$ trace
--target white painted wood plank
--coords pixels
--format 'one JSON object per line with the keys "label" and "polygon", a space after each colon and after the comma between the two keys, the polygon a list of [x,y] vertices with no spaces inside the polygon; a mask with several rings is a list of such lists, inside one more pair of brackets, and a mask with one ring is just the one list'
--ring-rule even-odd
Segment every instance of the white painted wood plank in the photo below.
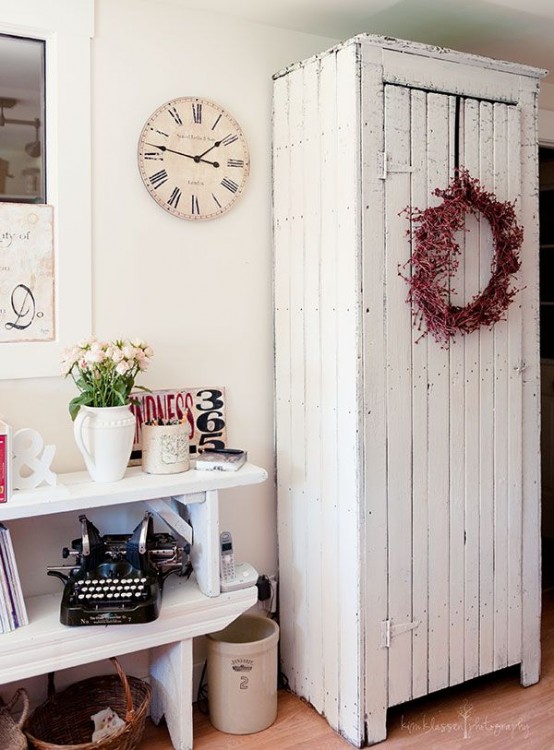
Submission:
{"label": "white painted wood plank", "polygon": [[341,622],[340,611],[337,605],[337,595],[341,582],[337,561],[339,552],[337,528],[338,498],[340,490],[338,479],[338,451],[336,445],[338,437],[337,392],[339,386],[337,371],[337,338],[340,334],[337,327],[336,309],[337,303],[337,254],[339,250],[336,207],[336,178],[339,167],[337,152],[337,100],[336,61],[333,54],[322,58],[320,78],[320,117],[322,162],[321,263],[321,410],[325,418],[322,423],[321,442],[324,447],[324,459],[321,466],[321,500],[323,512],[322,525],[323,550],[321,573],[324,581],[322,622],[326,624],[322,629],[323,656],[322,671],[325,701],[324,713],[331,726],[337,729],[340,722],[339,645]]}
{"label": "white painted wood plank", "polygon": [[[522,305],[525,298],[522,290],[523,284],[520,272],[511,284],[520,290],[508,310],[508,399],[511,411],[508,427],[508,473],[507,482],[508,504],[508,547],[507,551],[508,563],[508,664],[515,664],[521,662],[522,648],[521,638],[522,630],[521,614],[522,610],[521,554],[522,546],[522,443],[522,380],[523,374],[520,367],[523,358],[522,345]],[[518,220],[522,221],[521,144],[521,126],[519,109],[511,107],[508,113],[507,150],[513,156],[508,160],[507,181],[508,194],[513,200],[517,195],[517,201],[515,207]]]}
{"label": "white painted wood plank", "polygon": [[295,635],[294,614],[294,573],[292,547],[293,508],[291,494],[292,477],[291,432],[291,388],[290,384],[291,362],[290,339],[290,281],[293,267],[289,217],[290,211],[290,174],[291,150],[289,142],[289,89],[291,77],[287,76],[275,81],[273,99],[273,159],[274,181],[273,209],[274,215],[274,300],[276,404],[276,450],[279,563],[279,592],[282,623],[280,639],[281,666],[294,690],[295,683],[294,644]]}
{"label": "white painted wood plank", "polygon": [[289,191],[290,195],[289,216],[291,252],[291,262],[295,268],[290,279],[290,389],[291,406],[290,441],[291,463],[291,529],[292,535],[291,562],[294,570],[293,591],[293,619],[295,632],[293,654],[295,679],[293,688],[301,695],[307,695],[308,604],[310,579],[306,569],[306,552],[308,540],[308,530],[305,523],[306,501],[306,453],[307,431],[305,408],[305,380],[306,364],[304,307],[305,245],[304,222],[303,218],[305,190],[304,181],[304,100],[303,68],[290,77],[289,90],[289,140],[291,157]]}
{"label": "white painted wood plank", "polygon": [[[449,463],[450,467],[449,484],[449,565],[450,572],[449,599],[449,684],[454,685],[464,681],[464,649],[459,647],[464,639],[464,598],[465,594],[464,567],[465,541],[465,511],[464,507],[465,485],[464,419],[465,413],[465,336],[459,336],[449,347],[449,369],[450,373],[449,394]],[[453,177],[455,168],[460,165],[455,163],[456,129],[462,121],[463,100],[456,101],[456,97],[449,97],[449,157],[450,163],[449,172]],[[464,254],[461,260],[456,276],[451,280],[451,290],[450,303],[454,305],[465,305],[464,293],[465,283]],[[459,106],[459,123],[457,123],[456,111]],[[458,142],[462,145],[463,129]]]}
{"label": "white painted wood plank", "polygon": [[192,697],[192,681],[193,667],[192,638],[163,646],[151,650],[151,661],[152,709],[151,713],[153,721],[157,724],[164,716],[174,750],[192,750],[193,744]]}
{"label": "white painted wood plank", "polygon": [[[527,75],[530,79],[526,85],[530,86],[537,83],[534,79],[543,77],[547,72],[538,68],[507,61],[490,58],[417,42],[398,39],[388,36],[362,33],[341,44],[350,44],[357,43],[363,45],[365,58],[375,60],[387,50],[397,51],[403,55],[404,61],[413,59],[417,57],[429,58],[439,64],[445,61],[455,63],[461,69],[466,67],[474,71],[477,77],[487,77],[489,69],[515,74],[514,77]],[[504,78],[505,83],[509,83],[510,79]],[[405,67],[410,68],[409,62]],[[518,94],[517,88],[514,95]],[[417,78],[414,83],[418,83]]]}
{"label": "white painted wood plank", "polygon": [[23,680],[29,677],[105,659],[115,654],[120,655],[199,636],[222,629],[242,613],[255,604],[257,599],[257,589],[253,587],[223,594],[214,598],[206,597],[201,593],[194,577],[188,580],[171,576],[165,584],[160,614],[157,620],[141,625],[119,625],[113,628],[90,626],[68,628],[59,623],[60,593],[29,597],[26,602],[30,623],[12,632],[2,634],[0,657],[0,680],[2,684]]}
{"label": "white painted wood plank", "polygon": [[367,93],[362,99],[362,139],[363,187],[362,218],[364,346],[364,420],[366,541],[364,570],[365,586],[364,628],[365,632],[365,708],[367,716],[367,739],[369,744],[381,741],[386,737],[387,684],[388,676],[388,649],[381,647],[381,624],[388,616],[387,582],[388,578],[386,480],[386,431],[385,328],[383,288],[385,278],[384,253],[385,228],[384,223],[384,182],[379,177],[378,154],[384,152],[384,121],[382,76],[380,66],[364,64],[362,70],[362,90]]}
{"label": "white painted wood plank", "polygon": [[[493,670],[494,602],[494,408],[494,384],[493,379],[494,357],[494,335],[492,331],[480,328],[480,379],[479,402],[480,447],[479,497],[480,517],[479,614],[479,673],[484,674]],[[493,182],[493,136],[492,105],[488,102],[480,102],[479,151],[479,179],[486,189],[491,190]],[[480,288],[484,288],[489,279],[493,251],[490,226],[487,221],[480,221],[479,228]]]}
{"label": "white painted wood plank", "polygon": [[[466,681],[479,675],[479,468],[480,464],[479,433],[479,346],[480,332],[476,332],[464,337],[464,370],[465,374],[464,397],[464,423],[465,505],[464,608],[465,629],[464,634],[464,674]],[[474,295],[479,293],[480,282],[479,267],[479,237],[477,220],[466,214],[466,231],[463,238],[465,300],[470,301]],[[463,117],[462,165],[466,167],[472,176],[479,176],[479,103],[469,98],[464,104]]]}
{"label": "white painted wood plank", "polygon": [[[387,448],[388,525],[389,535],[389,618],[393,627],[412,623],[412,502],[411,479],[412,432],[410,422],[412,409],[411,394],[411,348],[412,336],[411,311],[406,302],[406,285],[397,271],[409,260],[410,250],[405,223],[398,215],[410,204],[410,173],[390,171],[385,182],[386,250],[385,268],[386,330]],[[403,87],[385,86],[385,150],[388,163],[410,164],[410,90]],[[408,630],[392,639],[389,657],[389,706],[410,700],[412,691],[412,631]],[[426,594],[426,582],[414,581],[416,598]]]}
{"label": "white painted wood plank", "polygon": [[519,83],[518,78],[506,72],[490,70],[477,76],[474,68],[452,61],[415,55],[411,56],[407,65],[405,52],[399,51],[383,50],[384,78],[386,82],[409,86],[415,86],[442,94],[458,94],[497,101],[516,102],[519,91]]}
{"label": "white painted wood plank", "polygon": [[163,497],[186,496],[186,504],[202,502],[206,491],[259,483],[267,479],[267,472],[263,468],[247,463],[236,472],[215,472],[191,470],[183,473],[167,475],[153,475],[144,473],[140,467],[132,467],[126,470],[124,478],[115,483],[99,483],[91,481],[87,472],[78,472],[58,475],[58,484],[54,487],[44,486],[31,490],[17,490],[9,501],[0,507],[0,522],[70,511],[80,507],[93,508],[109,507]]}
{"label": "white painted wood plank", "polygon": [[523,591],[522,610],[522,655],[521,680],[523,685],[530,685],[538,681],[540,670],[540,621],[541,599],[540,570],[540,487],[539,483],[540,429],[540,371],[538,325],[538,202],[536,128],[537,104],[536,91],[531,87],[522,85],[521,104],[522,146],[521,155],[522,177],[522,217],[525,227],[525,235],[521,253],[522,263],[521,278],[525,287],[523,311],[523,359],[526,368],[523,373],[523,485],[522,558]]}
{"label": "white painted wood plank", "polygon": [[[360,603],[360,545],[362,508],[360,501],[361,469],[360,420],[359,406],[361,391],[361,326],[360,189],[359,100],[359,71],[356,46],[351,46],[337,53],[337,148],[338,164],[336,184],[337,196],[337,332],[337,361],[338,459],[339,504],[338,525],[339,552],[336,562],[339,568],[340,585],[337,591],[337,600],[341,614],[339,646],[340,734],[360,746],[364,737],[364,708],[360,700],[362,672],[362,643]],[[358,566],[358,575],[351,574]]]}
{"label": "white painted wood plank", "polygon": [[[412,326],[412,430],[413,436],[412,457],[412,521],[413,531],[412,552],[413,556],[412,575],[412,605],[413,619],[421,624],[413,631],[412,664],[412,696],[417,697],[427,694],[428,690],[428,542],[429,509],[428,504],[428,474],[429,470],[427,437],[428,431],[428,389],[427,354],[430,343],[428,337],[421,338],[421,331]],[[411,160],[414,170],[412,177],[412,206],[423,209],[427,207],[428,199],[427,154],[427,93],[414,89],[411,93],[411,109],[412,151]]]}
{"label": "white painted wood plank", "polygon": [[306,368],[305,376],[306,470],[306,487],[304,523],[309,530],[306,551],[306,568],[309,584],[306,596],[308,601],[307,624],[307,691],[305,697],[316,707],[323,710],[325,686],[322,678],[323,646],[322,634],[323,622],[322,591],[326,583],[320,573],[325,542],[322,535],[321,480],[321,466],[325,458],[324,447],[320,440],[323,415],[321,411],[321,356],[320,293],[321,193],[321,153],[319,117],[320,94],[319,87],[320,65],[316,62],[303,68],[304,105],[303,124],[303,160],[305,263],[305,299],[304,304]]}
{"label": "white painted wood plank", "polygon": [[[449,425],[449,353],[433,340],[428,343],[428,391],[429,395],[428,414],[429,512],[429,690],[438,690],[448,685],[449,675],[449,524],[449,447],[448,443]],[[440,186],[446,187],[449,181],[449,150],[448,97],[430,93],[428,97],[428,193]],[[431,196],[429,204],[436,204],[440,200],[435,196]]]}
{"label": "white painted wood plank", "polygon": [[[494,620],[493,665],[495,670],[502,669],[508,665],[507,641],[508,635],[508,515],[508,446],[509,424],[513,425],[512,412],[513,406],[508,399],[508,322],[500,321],[493,328],[494,364],[494,405],[493,409],[494,447]],[[510,145],[508,138],[508,106],[495,104],[493,110],[493,148],[494,152],[493,187],[496,199],[500,201],[513,200],[516,196],[510,195],[508,187],[508,164],[513,159],[519,159],[519,150],[513,154],[509,149]]]}
{"label": "white painted wood plank", "polygon": [[194,504],[188,507],[189,518],[194,530],[194,542],[191,548],[191,561],[196,572],[199,588],[205,595],[215,597],[220,596],[219,543],[219,515],[218,492],[214,490],[205,493],[205,501],[200,504]]}

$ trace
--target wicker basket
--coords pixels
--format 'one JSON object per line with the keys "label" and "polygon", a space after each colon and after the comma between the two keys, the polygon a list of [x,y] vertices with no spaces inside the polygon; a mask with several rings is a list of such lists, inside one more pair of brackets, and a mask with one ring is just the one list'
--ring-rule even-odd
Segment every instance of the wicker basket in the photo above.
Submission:
{"label": "wicker basket", "polygon": [[[24,727],[30,747],[40,750],[134,750],[140,742],[151,699],[151,689],[148,684],[134,677],[127,677],[117,659],[111,658],[118,674],[90,678],[75,684],[60,693],[53,692],[46,701],[33,712]],[[111,736],[97,742],[91,740],[94,727],[90,716],[109,706],[126,722],[125,726]]]}
{"label": "wicker basket", "polygon": [[[26,738],[21,728],[26,720],[29,713],[29,700],[26,692],[23,688],[19,688],[6,706],[0,699],[0,747],[3,750],[25,750],[28,746]],[[12,716],[12,712],[21,696],[24,707],[19,722],[16,722]]]}

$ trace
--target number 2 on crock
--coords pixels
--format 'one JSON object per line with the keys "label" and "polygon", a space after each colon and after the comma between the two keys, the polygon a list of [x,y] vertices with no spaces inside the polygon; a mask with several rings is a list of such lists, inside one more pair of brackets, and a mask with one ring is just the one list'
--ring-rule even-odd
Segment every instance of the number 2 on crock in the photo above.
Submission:
{"label": "number 2 on crock", "polygon": [[211,448],[221,448],[225,447],[224,441],[216,438],[221,438],[225,424],[222,409],[224,404],[221,399],[222,395],[222,391],[218,390],[209,390],[205,389],[197,392],[196,396],[201,400],[196,404],[196,408],[200,413],[195,420],[196,426],[200,433],[198,444],[199,446]]}

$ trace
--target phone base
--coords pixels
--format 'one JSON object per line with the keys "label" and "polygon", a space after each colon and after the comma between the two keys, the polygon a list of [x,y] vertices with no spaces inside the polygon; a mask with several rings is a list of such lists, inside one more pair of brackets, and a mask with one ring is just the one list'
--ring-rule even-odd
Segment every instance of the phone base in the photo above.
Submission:
{"label": "phone base", "polygon": [[250,587],[256,585],[259,575],[255,568],[250,563],[243,563],[235,564],[235,576],[231,579],[221,579],[221,583],[220,587],[222,593],[228,592]]}

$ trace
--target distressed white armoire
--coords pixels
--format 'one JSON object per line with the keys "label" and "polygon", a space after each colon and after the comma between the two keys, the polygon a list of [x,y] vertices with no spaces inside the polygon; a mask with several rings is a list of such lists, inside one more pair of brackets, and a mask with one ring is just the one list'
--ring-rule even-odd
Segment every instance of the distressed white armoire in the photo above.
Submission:
{"label": "distressed white armoire", "polygon": [[[306,698],[355,746],[385,739],[387,708],[509,665],[520,664],[523,686],[539,679],[540,572],[539,433],[537,103],[538,81],[545,71],[388,38],[362,35],[274,76],[274,207],[277,465],[282,667],[294,692]],[[524,232],[520,271],[512,284],[520,289],[502,322],[457,339],[446,349],[413,328],[406,282],[398,272],[410,258],[409,224],[404,209],[438,204],[432,190],[447,187],[456,166],[463,166],[501,201],[513,201]],[[461,237],[461,263],[453,283],[452,304],[464,305],[488,283],[494,249],[488,223],[469,217]]]}

